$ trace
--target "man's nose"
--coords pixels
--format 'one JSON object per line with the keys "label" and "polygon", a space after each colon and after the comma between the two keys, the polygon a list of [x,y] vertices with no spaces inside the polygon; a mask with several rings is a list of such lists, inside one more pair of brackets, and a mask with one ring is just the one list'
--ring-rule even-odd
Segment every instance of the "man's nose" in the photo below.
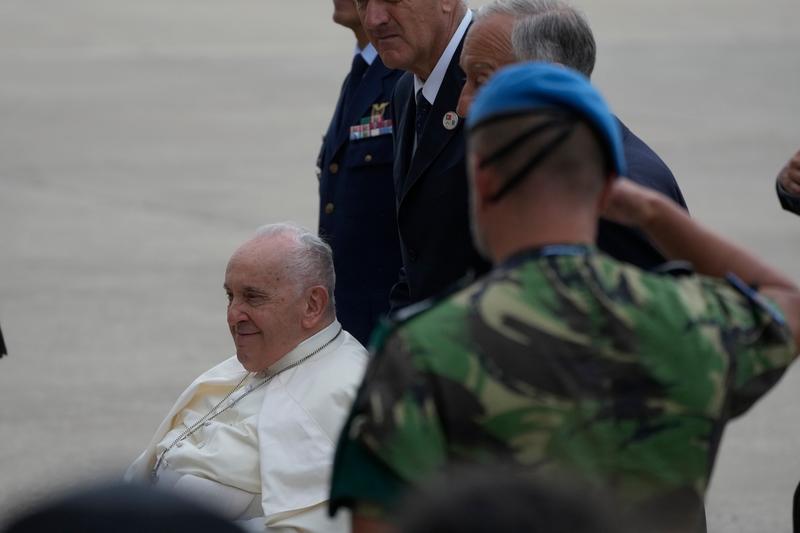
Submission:
{"label": "man's nose", "polygon": [[456,110],[459,116],[463,118],[466,117],[472,102],[474,94],[470,84],[466,83],[463,87],[457,104]]}
{"label": "man's nose", "polygon": [[361,12],[362,16],[362,24],[366,30],[374,30],[382,25],[387,23],[389,19],[387,11],[381,0],[369,0]]}
{"label": "man's nose", "polygon": [[244,321],[248,319],[247,315],[242,311],[242,307],[238,301],[234,299],[229,304],[227,310],[227,321],[229,326],[234,327],[238,322]]}

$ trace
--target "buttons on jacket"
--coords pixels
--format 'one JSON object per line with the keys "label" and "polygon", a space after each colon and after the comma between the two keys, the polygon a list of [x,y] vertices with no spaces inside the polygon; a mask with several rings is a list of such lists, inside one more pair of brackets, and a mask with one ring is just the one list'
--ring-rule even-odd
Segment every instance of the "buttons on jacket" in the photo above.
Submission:
{"label": "buttons on jacket", "polygon": [[368,163],[372,161],[373,158],[371,154],[366,154],[364,158],[364,161]]}
{"label": "buttons on jacket", "polygon": [[325,214],[330,215],[334,212],[335,208],[334,203],[330,202],[325,205],[324,210]]}
{"label": "buttons on jacket", "polygon": [[339,169],[339,165],[338,164],[334,162],[335,163],[331,163],[328,168],[330,172],[330,173],[335,174],[337,173]]}

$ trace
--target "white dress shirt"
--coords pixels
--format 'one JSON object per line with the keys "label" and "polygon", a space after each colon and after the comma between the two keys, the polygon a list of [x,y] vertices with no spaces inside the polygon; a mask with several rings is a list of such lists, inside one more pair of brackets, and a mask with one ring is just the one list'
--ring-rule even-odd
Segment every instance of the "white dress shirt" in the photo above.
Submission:
{"label": "white dress shirt", "polygon": [[[158,472],[158,485],[168,487],[206,504],[232,520],[248,521],[246,526],[266,531],[349,532],[349,516],[338,516],[333,520],[326,517],[331,465],[337,439],[366,367],[367,351],[344,330],[336,337],[341,327],[337,320],[330,325],[301,343],[266,372],[273,375],[334,339],[327,347],[296,367],[283,371],[264,385],[265,375],[250,375],[222,406],[243,395],[240,401],[167,451]],[[159,427],[147,448],[126,472],[126,480],[145,480],[149,478],[158,456],[184,431],[207,413],[238,384],[247,372],[233,356],[201,375],[184,391]]]}

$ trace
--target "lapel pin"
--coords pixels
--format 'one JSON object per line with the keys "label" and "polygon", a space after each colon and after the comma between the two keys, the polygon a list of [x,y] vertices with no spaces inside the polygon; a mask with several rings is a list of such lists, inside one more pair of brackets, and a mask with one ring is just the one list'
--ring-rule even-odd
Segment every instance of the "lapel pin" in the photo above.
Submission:
{"label": "lapel pin", "polygon": [[442,120],[443,125],[446,130],[451,130],[455,129],[458,124],[459,120],[457,113],[453,111],[450,111],[444,114],[443,121]]}

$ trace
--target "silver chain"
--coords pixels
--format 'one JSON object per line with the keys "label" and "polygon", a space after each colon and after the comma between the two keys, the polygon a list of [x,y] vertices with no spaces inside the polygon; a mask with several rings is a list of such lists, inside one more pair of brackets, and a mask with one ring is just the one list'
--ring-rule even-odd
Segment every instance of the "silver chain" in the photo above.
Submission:
{"label": "silver chain", "polygon": [[302,358],[288,365],[284,368],[275,373],[268,376],[262,381],[248,390],[223,408],[218,408],[239,389],[250,375],[248,371],[239,383],[206,414],[199,420],[186,429],[167,446],[159,455],[150,475],[151,482],[154,483],[158,480],[158,471],[167,453],[180,442],[184,440],[193,434],[207,422],[215,418],[224,412],[233,407],[249,394],[267,384],[274,378],[284,372],[298,366],[321,351],[338,338],[342,331],[341,325],[335,336],[318,348]]}

